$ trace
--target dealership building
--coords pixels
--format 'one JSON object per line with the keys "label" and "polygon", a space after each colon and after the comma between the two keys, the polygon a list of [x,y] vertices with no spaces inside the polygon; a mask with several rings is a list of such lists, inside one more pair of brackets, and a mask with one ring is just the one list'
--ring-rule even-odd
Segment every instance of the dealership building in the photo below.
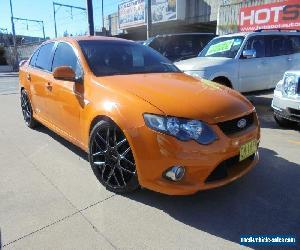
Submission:
{"label": "dealership building", "polygon": [[[272,0],[180,0],[152,0],[152,5],[151,9],[152,15],[152,35],[173,33],[196,32],[212,32],[220,35],[223,34],[236,32],[240,30],[249,31],[259,28],[279,28],[281,23],[280,17],[286,5],[294,6],[294,9],[290,9],[290,17],[295,17],[293,22],[289,20],[283,21],[287,24],[286,28],[292,28],[296,29],[300,21],[300,8],[298,13],[296,5],[299,4],[299,0],[284,0],[280,1]],[[147,18],[147,0],[130,0],[119,4],[117,11],[106,17],[105,24],[109,34],[135,40],[142,40],[146,39],[147,27],[146,28]],[[293,23],[292,27],[289,23]]]}

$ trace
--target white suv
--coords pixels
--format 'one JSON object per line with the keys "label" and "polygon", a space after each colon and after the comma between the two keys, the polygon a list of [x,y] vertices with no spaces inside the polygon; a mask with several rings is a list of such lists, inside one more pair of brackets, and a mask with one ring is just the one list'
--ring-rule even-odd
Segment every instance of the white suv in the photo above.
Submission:
{"label": "white suv", "polygon": [[300,32],[294,31],[264,31],[260,30],[249,33],[238,33],[221,36],[214,38],[200,53],[196,58],[180,61],[175,64],[179,69],[190,75],[214,81],[231,87],[241,92],[247,92],[274,88],[276,84],[281,78],[285,71],[295,69],[300,67]]}
{"label": "white suv", "polygon": [[274,117],[277,123],[281,126],[288,126],[293,124],[291,123],[300,123],[300,71],[287,71],[284,75],[283,79],[279,81],[274,91],[274,96],[272,102],[272,107],[274,111]]}

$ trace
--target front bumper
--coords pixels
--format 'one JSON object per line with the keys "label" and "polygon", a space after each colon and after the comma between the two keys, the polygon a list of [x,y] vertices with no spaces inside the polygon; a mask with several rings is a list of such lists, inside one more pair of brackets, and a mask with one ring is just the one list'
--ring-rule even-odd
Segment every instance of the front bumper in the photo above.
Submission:
{"label": "front bumper", "polygon": [[[239,156],[240,146],[254,139],[260,140],[260,132],[257,118],[255,118],[255,123],[244,131],[229,136],[225,135],[217,125],[212,126],[219,139],[209,145],[201,145],[194,141],[182,142],[173,137],[156,132],[144,126],[126,131],[126,135],[132,147],[138,174],[139,182],[142,186],[155,191],[171,195],[183,195],[192,194],[200,190],[208,189],[224,185],[238,178],[248,172],[258,161],[258,153],[241,162],[232,160]],[[165,179],[162,175],[168,168],[175,165],[184,166],[186,171],[184,178],[178,182],[173,182]],[[225,177],[220,179],[209,181],[208,177],[211,175],[216,168],[228,161],[232,162]]]}
{"label": "front bumper", "polygon": [[299,95],[292,98],[290,97],[283,96],[280,91],[274,91],[274,96],[272,102],[272,107],[274,111],[275,114],[283,118],[296,122],[300,122],[300,97]]}

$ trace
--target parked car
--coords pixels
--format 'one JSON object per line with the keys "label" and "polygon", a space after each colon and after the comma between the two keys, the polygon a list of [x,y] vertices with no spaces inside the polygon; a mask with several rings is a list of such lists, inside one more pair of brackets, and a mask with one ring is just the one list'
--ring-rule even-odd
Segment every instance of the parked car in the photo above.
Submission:
{"label": "parked car", "polygon": [[148,46],[156,50],[173,62],[175,61],[192,58],[192,57],[196,57],[199,53],[210,40],[216,36],[212,33],[181,33],[177,34],[158,35],[149,39],[143,43]]}
{"label": "parked car", "polygon": [[107,189],[119,193],[132,192],[141,186],[167,194],[190,194],[202,189],[212,188],[226,184],[247,173],[258,161],[257,149],[260,138],[260,131],[255,110],[251,103],[237,92],[220,85],[204,80],[198,80],[181,72],[163,56],[146,46],[122,39],[102,37],[73,37],[47,41],[36,50],[29,61],[20,67],[21,106],[25,124],[32,129],[41,123],[90,154],[89,159],[92,169],[99,180]]}
{"label": "parked car", "polygon": [[296,66],[300,66],[300,32],[288,31],[264,31],[260,30],[255,32],[230,34],[214,38],[201,52],[198,57],[192,59],[180,61],[174,64],[187,74],[198,77],[200,77],[220,83],[232,88],[241,92],[247,92],[274,88],[276,84],[281,78],[285,71],[292,69]]}
{"label": "parked car", "polygon": [[274,91],[274,96],[272,102],[272,107],[274,111],[274,117],[276,122],[281,126],[288,126],[292,125],[296,123],[300,123],[300,70],[296,71],[288,71],[284,74],[283,79],[278,82]]}

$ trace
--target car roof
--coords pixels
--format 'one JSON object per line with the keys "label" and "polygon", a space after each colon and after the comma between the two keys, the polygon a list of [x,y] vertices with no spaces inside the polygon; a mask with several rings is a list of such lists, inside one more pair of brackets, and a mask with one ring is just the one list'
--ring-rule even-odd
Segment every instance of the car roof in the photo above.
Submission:
{"label": "car roof", "polygon": [[295,74],[300,75],[300,70],[289,70],[284,73],[286,74],[290,74],[288,73],[292,74]]}
{"label": "car roof", "polygon": [[174,36],[189,35],[214,35],[216,34],[212,33],[198,32],[195,32],[191,33],[177,33],[163,34],[159,34],[154,37],[159,37]]}
{"label": "car roof", "polygon": [[289,30],[285,31],[269,30],[264,30],[262,31],[244,32],[240,32],[227,34],[225,35],[221,35],[221,37],[241,36],[246,36],[254,34],[267,35],[300,35],[300,32],[294,31],[295,30],[287,31]]}
{"label": "car roof", "polygon": [[79,42],[80,41],[115,41],[126,42],[130,42],[134,43],[134,41],[124,39],[120,38],[113,37],[101,36],[74,36],[70,37],[62,37],[48,40],[44,43],[59,41],[71,42],[75,41]]}

